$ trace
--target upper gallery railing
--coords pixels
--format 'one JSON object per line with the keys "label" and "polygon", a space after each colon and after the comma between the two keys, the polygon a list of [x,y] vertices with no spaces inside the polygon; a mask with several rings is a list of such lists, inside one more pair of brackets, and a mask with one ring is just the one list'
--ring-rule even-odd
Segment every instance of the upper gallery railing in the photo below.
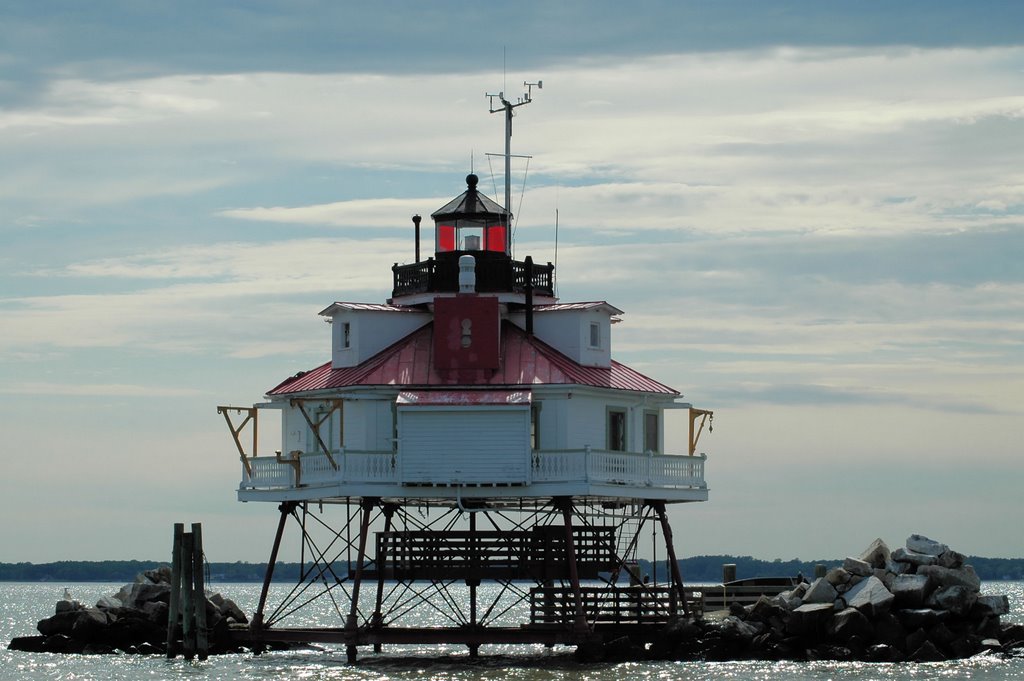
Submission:
{"label": "upper gallery railing", "polygon": [[[393,297],[428,292],[459,292],[458,275],[459,271],[457,259],[449,258],[437,259],[431,258],[417,263],[393,266]],[[506,258],[480,258],[476,261],[476,291],[481,292],[524,292],[527,284],[527,263]],[[532,283],[535,295],[554,296],[554,266],[549,263],[545,265],[533,264]]]}

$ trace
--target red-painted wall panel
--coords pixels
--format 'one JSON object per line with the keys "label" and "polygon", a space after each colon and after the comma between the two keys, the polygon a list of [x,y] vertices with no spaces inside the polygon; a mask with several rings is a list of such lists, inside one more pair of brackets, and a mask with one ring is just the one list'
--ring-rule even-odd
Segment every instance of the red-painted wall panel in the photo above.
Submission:
{"label": "red-painted wall panel", "polygon": [[436,368],[448,370],[457,369],[498,369],[500,356],[500,312],[498,300],[494,297],[473,295],[461,295],[454,297],[440,297],[435,299],[434,318],[434,362]]}

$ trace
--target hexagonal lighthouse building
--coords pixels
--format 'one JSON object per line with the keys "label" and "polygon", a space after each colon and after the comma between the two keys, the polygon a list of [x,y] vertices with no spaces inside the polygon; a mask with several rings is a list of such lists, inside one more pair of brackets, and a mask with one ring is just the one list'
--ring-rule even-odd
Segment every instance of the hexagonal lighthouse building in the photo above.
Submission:
{"label": "hexagonal lighthouse building", "polygon": [[[698,438],[712,413],[684,404],[678,391],[613,359],[613,328],[623,311],[605,301],[561,302],[554,297],[554,266],[511,257],[510,212],[479,191],[477,176],[470,174],[465,191],[433,214],[434,256],[420,259],[420,219],[415,217],[415,262],[392,267],[393,295],[384,303],[334,302],[320,313],[332,324],[330,361],[280,382],[255,407],[221,407],[241,458],[240,501],[277,503],[279,515],[259,605],[247,636],[257,641],[294,640],[342,643],[353,661],[359,646],[416,643],[461,644],[475,654],[481,644],[575,644],[625,635],[648,641],[668,618],[688,608],[665,505],[708,500],[704,455],[697,453]],[[268,455],[255,451],[257,419],[272,411],[281,416],[281,449]],[[682,410],[689,422],[689,440],[680,451],[666,447],[664,422],[669,410]],[[274,575],[282,543],[299,547],[300,574]],[[662,575],[641,575],[636,556],[649,541],[651,556],[668,560]],[[314,626],[301,614],[313,606],[328,610]]]}

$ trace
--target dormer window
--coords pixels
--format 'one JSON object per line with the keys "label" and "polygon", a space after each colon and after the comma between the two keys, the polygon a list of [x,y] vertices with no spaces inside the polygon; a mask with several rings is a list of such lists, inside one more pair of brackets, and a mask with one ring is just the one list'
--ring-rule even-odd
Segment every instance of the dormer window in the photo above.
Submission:
{"label": "dormer window", "polygon": [[351,322],[342,322],[342,347],[346,349],[351,347]]}
{"label": "dormer window", "polygon": [[589,327],[589,348],[601,348],[601,326],[599,322],[590,322]]}

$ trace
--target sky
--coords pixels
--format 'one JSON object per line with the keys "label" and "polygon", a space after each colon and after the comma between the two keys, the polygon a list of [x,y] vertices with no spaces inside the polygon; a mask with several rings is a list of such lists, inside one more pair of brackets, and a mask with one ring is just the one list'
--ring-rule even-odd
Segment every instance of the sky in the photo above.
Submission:
{"label": "sky", "polygon": [[[209,561],[266,561],[277,517],[276,505],[236,502],[241,464],[216,405],[251,405],[284,378],[330,359],[329,328],[316,313],[335,301],[383,302],[391,292],[390,265],[413,260],[412,213],[427,215],[464,190],[466,172],[476,170],[485,193],[502,200],[502,118],[488,113],[487,92],[520,97],[525,81],[545,83],[514,121],[512,178],[516,257],[555,262],[562,301],[605,300],[626,311],[612,338],[615,358],[680,390],[693,405],[715,411],[714,432],[701,436],[711,500],[671,508],[677,554],[814,560],[856,555],[878,536],[897,547],[912,533],[926,534],[970,555],[1023,557],[1024,416],[1024,4],[1012,2],[529,2],[510,3],[272,1],[246,2],[7,2],[0,5],[0,512],[0,562],[117,559],[168,560],[174,522],[202,522]],[[668,450],[684,453],[686,422],[682,414],[668,422]]]}

